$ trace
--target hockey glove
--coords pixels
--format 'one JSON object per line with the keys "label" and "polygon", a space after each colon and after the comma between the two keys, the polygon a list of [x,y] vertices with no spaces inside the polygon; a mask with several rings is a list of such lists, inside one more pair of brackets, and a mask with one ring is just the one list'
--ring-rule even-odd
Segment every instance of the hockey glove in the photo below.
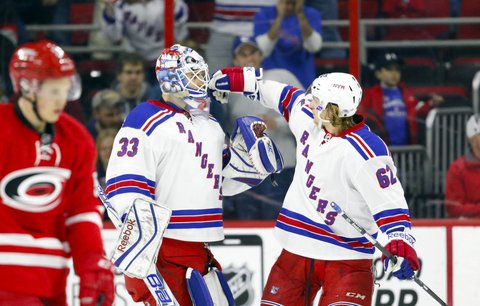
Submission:
{"label": "hockey glove", "polygon": [[84,271],[79,275],[80,279],[80,292],[79,297],[81,306],[95,306],[99,305],[104,306],[108,306],[113,305],[115,292],[114,285],[113,264],[106,258],[103,257],[98,259],[96,265],[90,269]]}
{"label": "hockey glove", "polygon": [[417,255],[415,250],[413,247],[415,239],[406,228],[402,230],[392,231],[387,233],[389,242],[384,248],[397,258],[395,263],[384,255],[382,255],[382,259],[385,271],[389,272],[391,271],[394,276],[401,280],[410,279],[414,276],[415,272],[420,267]]}
{"label": "hockey glove", "polygon": [[214,94],[217,92],[243,92],[245,96],[253,100],[258,99],[258,86],[257,81],[262,79],[262,69],[256,69],[252,67],[232,67],[230,68],[224,68],[216,72],[212,77],[209,83],[209,88],[214,98],[213,100],[222,103],[227,103],[229,99],[224,99],[218,94]]}

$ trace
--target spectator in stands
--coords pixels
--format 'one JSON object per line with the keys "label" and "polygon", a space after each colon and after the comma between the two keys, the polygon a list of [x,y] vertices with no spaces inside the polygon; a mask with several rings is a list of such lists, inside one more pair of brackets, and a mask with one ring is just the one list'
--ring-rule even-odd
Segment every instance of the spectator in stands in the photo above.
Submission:
{"label": "spectator in stands", "polygon": [[109,128],[119,129],[123,122],[125,115],[125,103],[116,91],[110,89],[106,89],[96,93],[92,100],[92,104],[93,116],[87,124],[87,128],[91,135],[96,140],[101,130]]}
{"label": "spectator in stands", "polygon": [[230,0],[215,0],[215,6],[213,19],[208,43],[206,47],[206,54],[210,71],[216,71],[224,67],[228,67],[232,65],[232,51],[231,46],[236,36],[253,36],[253,20],[256,13],[259,9],[263,7],[275,5],[277,0],[237,0],[233,2]]}
{"label": "spectator in stands", "polygon": [[464,217],[467,218],[476,218],[480,217],[480,115],[476,114],[471,116],[467,122],[466,127],[466,133],[468,140],[469,146],[466,154],[452,162],[447,172],[445,201],[446,207],[449,217],[458,218]]}
{"label": "spectator in stands", "polygon": [[[107,39],[114,43],[121,43],[123,37],[127,39],[130,46],[129,51],[135,51],[148,63],[146,67],[153,67],[158,56],[163,51],[164,45],[164,0],[103,0],[105,4],[101,26],[103,33]],[[179,41],[186,39],[188,33],[185,24],[188,18],[188,8],[183,0],[175,0],[174,17],[175,15],[175,38]],[[156,84],[156,77],[153,73],[146,76],[150,84]]]}
{"label": "spectator in stands", "polygon": [[[140,55],[136,53],[123,53],[117,61],[116,68],[116,81],[113,85],[112,89],[116,90],[127,103],[125,112],[127,113],[140,103],[145,101],[151,97],[153,90],[159,91],[158,88],[152,88],[145,80],[145,64]],[[147,70],[154,70],[149,65]]]}
{"label": "spectator in stands", "polygon": [[97,170],[97,176],[99,184],[105,189],[105,183],[106,171],[111,153],[115,137],[119,129],[113,128],[107,128],[101,130],[98,134],[96,141],[97,152],[98,152],[96,168]]}
{"label": "spectator in stands", "polygon": [[[229,120],[230,126],[228,130],[232,129],[236,118],[249,115],[260,117],[265,121],[268,127],[267,133],[274,141],[283,156],[284,162],[284,168],[281,173],[275,175],[276,186],[269,180],[264,181],[260,185],[233,197],[224,199],[224,207],[227,212],[231,212],[237,219],[254,219],[258,220],[265,219],[276,219],[287,190],[293,178],[295,163],[295,141],[286,121],[278,112],[266,108],[257,103],[251,101],[242,94],[238,93],[230,93],[228,107]],[[234,41],[233,48],[233,62],[236,67],[250,67],[261,68],[263,55],[252,37],[237,37]],[[263,71],[263,79],[277,81],[303,89],[302,85],[292,73],[284,69],[268,69]]]}
{"label": "spectator in stands", "polygon": [[287,69],[295,75],[306,88],[316,76],[314,58],[314,54],[321,49],[322,41],[322,36],[321,17],[318,11],[309,7],[304,7],[304,0],[278,0],[276,6],[262,8],[255,16],[254,23],[254,35],[259,47],[265,57],[263,64],[264,68],[268,69],[277,68]]}
{"label": "spectator in stands", "polygon": [[378,135],[389,145],[401,145],[414,144],[418,143],[418,127],[417,120],[425,118],[429,111],[443,102],[443,97],[433,94],[430,100],[426,102],[418,101],[409,91],[401,81],[401,68],[403,64],[403,60],[394,53],[386,53],[379,57],[375,65],[375,76],[381,83],[365,91],[363,101],[360,106],[360,110],[363,114],[367,123],[374,131]]}

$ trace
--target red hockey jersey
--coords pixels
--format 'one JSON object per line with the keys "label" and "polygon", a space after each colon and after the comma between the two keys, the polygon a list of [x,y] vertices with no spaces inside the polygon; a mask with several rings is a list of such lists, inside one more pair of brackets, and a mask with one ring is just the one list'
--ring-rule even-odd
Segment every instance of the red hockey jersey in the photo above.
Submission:
{"label": "red hockey jersey", "polygon": [[[56,124],[47,126],[54,132],[50,134],[40,134],[33,130],[13,104],[0,105],[0,248],[0,290],[22,293],[44,297],[53,297],[64,293],[68,271],[68,260],[73,253],[75,270],[86,265],[87,258],[75,258],[88,246],[89,254],[101,256],[103,252],[100,230],[102,223],[98,208],[98,199],[94,194],[94,164],[96,156],[94,144],[86,129],[68,115],[62,114]],[[53,134],[52,140],[47,138]],[[84,240],[79,239],[82,235]]]}

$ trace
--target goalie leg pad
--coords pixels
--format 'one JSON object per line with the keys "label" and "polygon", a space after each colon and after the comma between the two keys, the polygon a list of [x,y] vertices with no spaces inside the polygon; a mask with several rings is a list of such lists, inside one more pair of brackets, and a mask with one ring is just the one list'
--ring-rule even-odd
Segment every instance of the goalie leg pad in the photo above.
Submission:
{"label": "goalie leg pad", "polygon": [[171,214],[171,210],[167,207],[159,204],[151,200],[139,199],[135,200],[133,204],[126,215],[111,261],[127,276],[138,278],[143,278],[147,276],[150,268],[155,263],[165,230],[168,225]]}
{"label": "goalie leg pad", "polygon": [[[206,283],[214,300],[215,305],[222,305],[235,306],[235,303],[233,295],[223,274],[223,273],[216,268],[212,268],[212,270],[206,275],[204,277]],[[229,304],[220,304],[220,301],[225,302]],[[225,299],[221,298],[224,297]]]}
{"label": "goalie leg pad", "polygon": [[187,285],[188,289],[192,302],[194,306],[214,306],[214,304],[208,288],[206,283],[204,279],[199,271],[192,268],[188,268],[186,273]]}

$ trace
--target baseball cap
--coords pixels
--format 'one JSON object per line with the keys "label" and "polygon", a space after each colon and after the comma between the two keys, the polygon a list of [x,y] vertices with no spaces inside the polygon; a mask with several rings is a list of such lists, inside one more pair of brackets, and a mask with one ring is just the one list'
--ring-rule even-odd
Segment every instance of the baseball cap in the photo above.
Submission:
{"label": "baseball cap", "polygon": [[96,93],[92,99],[92,107],[94,110],[99,108],[100,107],[119,107],[123,106],[123,101],[119,93],[113,90],[109,89],[105,89]]}
{"label": "baseball cap", "polygon": [[466,134],[468,138],[470,138],[478,134],[480,134],[480,115],[478,114],[473,114],[468,120],[466,126]]}
{"label": "baseball cap", "polygon": [[403,59],[396,55],[395,53],[391,52],[387,52],[378,57],[375,63],[375,69],[387,68],[393,66],[391,65],[395,65],[400,68],[404,63]]}
{"label": "baseball cap", "polygon": [[243,46],[248,45],[252,46],[259,50],[257,43],[256,43],[254,38],[250,36],[238,36],[234,39],[232,47],[233,55],[236,55],[240,50]]}

